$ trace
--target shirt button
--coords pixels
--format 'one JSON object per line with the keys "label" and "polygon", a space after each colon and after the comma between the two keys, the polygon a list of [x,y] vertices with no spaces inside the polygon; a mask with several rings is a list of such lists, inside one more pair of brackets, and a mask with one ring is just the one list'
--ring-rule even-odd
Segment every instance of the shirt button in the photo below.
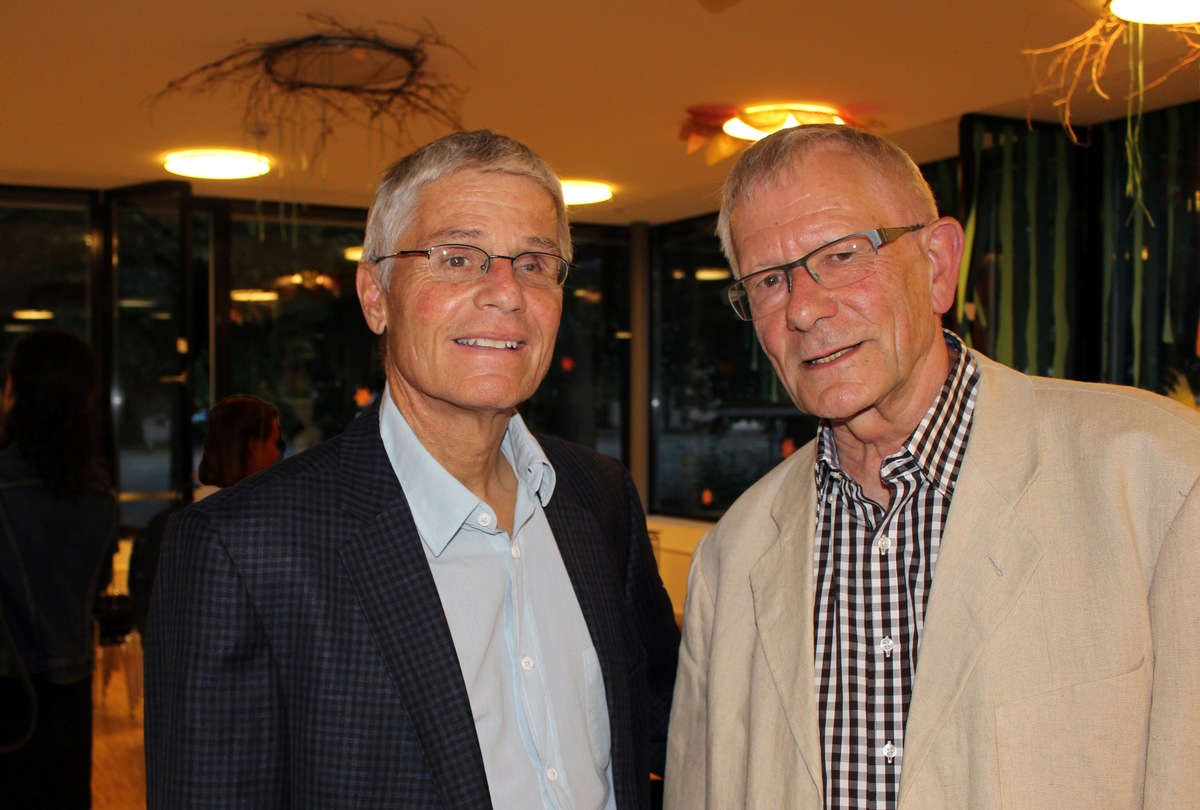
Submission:
{"label": "shirt button", "polygon": [[519,547],[515,545],[510,545],[510,553],[513,558],[518,559],[521,557],[521,551]]}
{"label": "shirt button", "polygon": [[891,637],[884,637],[879,643],[879,647],[881,651],[888,655],[893,651],[896,645]]}
{"label": "shirt button", "polygon": [[558,773],[556,769],[551,767],[546,770],[546,775],[547,779],[551,782],[557,782],[559,777]]}
{"label": "shirt button", "polygon": [[877,545],[881,553],[886,554],[892,546],[891,538],[885,535],[879,538]]}
{"label": "shirt button", "polygon": [[526,656],[521,659],[520,664],[521,668],[526,671],[531,671],[534,667],[534,660],[530,657]]}
{"label": "shirt button", "polygon": [[492,519],[490,515],[486,513],[480,513],[477,518],[477,522],[480,526],[485,527],[491,525]]}
{"label": "shirt button", "polygon": [[898,750],[894,744],[889,740],[881,749],[881,753],[890,761],[898,754]]}

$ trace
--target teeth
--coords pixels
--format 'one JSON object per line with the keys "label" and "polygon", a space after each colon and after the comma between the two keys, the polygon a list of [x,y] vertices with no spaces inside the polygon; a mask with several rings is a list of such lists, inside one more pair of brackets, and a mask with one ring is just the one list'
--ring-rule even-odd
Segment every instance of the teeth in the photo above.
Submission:
{"label": "teeth", "polygon": [[518,349],[522,344],[517,341],[502,341],[486,339],[459,339],[455,341],[461,345],[470,346],[475,346],[487,348],[506,349]]}
{"label": "teeth", "polygon": [[833,361],[847,353],[852,347],[847,348],[839,351],[827,356],[809,361],[809,364],[824,364]]}

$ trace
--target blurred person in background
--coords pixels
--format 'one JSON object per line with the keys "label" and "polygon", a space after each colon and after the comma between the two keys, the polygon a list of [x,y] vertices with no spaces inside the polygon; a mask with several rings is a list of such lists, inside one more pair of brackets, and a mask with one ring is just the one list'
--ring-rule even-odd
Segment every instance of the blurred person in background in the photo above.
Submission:
{"label": "blurred person in background", "polygon": [[286,449],[281,434],[280,417],[276,408],[263,400],[247,395],[233,395],[221,400],[210,412],[209,426],[197,475],[202,485],[195,494],[194,500],[199,500],[220,488],[231,486],[250,474],[269,467],[282,457]]}
{"label": "blurred person in background", "polygon": [[[210,410],[208,428],[198,469],[199,486],[193,494],[192,502],[198,501],[223,488],[234,484],[253,473],[271,466],[283,456],[286,447],[281,435],[280,417],[276,408],[268,402],[249,395],[232,395],[222,400]],[[169,519],[178,509],[188,504],[177,502],[157,513],[135,539],[130,561],[129,588],[133,601],[135,622],[140,633],[144,634],[151,593],[163,536]]]}
{"label": "blurred person in background", "polygon": [[4,381],[3,427],[0,436],[0,637],[0,805],[9,810],[28,808],[64,810],[90,807],[92,720],[92,673],[95,661],[93,611],[96,596],[110,582],[117,543],[117,501],[101,460],[100,372],[96,355],[82,338],[62,330],[41,330],[17,340]]}

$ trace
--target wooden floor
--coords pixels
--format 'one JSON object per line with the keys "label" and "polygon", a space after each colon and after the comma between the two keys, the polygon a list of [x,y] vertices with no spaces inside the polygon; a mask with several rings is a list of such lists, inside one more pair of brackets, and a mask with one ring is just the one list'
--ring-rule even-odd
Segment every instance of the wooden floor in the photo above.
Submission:
{"label": "wooden floor", "polygon": [[92,777],[92,810],[144,810],[146,802],[141,690],[141,654],[135,636],[125,648],[103,648],[97,669],[94,696],[93,761]]}

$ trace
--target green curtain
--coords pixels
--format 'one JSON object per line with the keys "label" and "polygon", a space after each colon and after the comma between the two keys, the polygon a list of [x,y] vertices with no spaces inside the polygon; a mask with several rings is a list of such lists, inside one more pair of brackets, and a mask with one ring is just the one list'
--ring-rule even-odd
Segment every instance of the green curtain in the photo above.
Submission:
{"label": "green curtain", "polygon": [[959,298],[952,325],[970,344],[1001,362],[1030,373],[1128,384],[1161,391],[1182,371],[1198,389],[1197,328],[1200,313],[1200,106],[1195,103],[1141,115],[1136,127],[1122,119],[1088,128],[1077,146],[1058,126],[984,116],[966,116],[961,127],[959,164],[967,247],[960,273]]}
{"label": "green curtain", "polygon": [[1061,377],[1070,376],[1077,302],[1070,296],[1077,283],[1080,260],[1075,206],[1076,186],[1084,175],[1083,164],[1060,127],[1043,125],[1032,129],[1023,121],[971,115],[963,121],[960,160],[964,183],[966,250],[960,271],[959,296],[953,326],[969,344],[1003,363],[1029,373]]}

